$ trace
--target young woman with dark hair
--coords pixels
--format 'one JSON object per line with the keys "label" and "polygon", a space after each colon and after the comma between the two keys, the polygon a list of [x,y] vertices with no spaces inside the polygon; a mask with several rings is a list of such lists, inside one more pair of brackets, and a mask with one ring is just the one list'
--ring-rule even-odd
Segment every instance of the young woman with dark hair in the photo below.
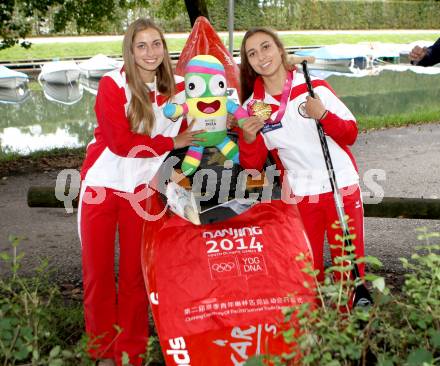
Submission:
{"label": "young woman with dark hair", "polygon": [[[323,245],[326,232],[333,259],[341,253],[341,242],[334,238],[343,233],[334,225],[338,218],[337,213],[315,121],[319,120],[325,132],[335,172],[338,185],[342,192],[346,213],[350,218],[351,234],[355,234],[354,244],[357,257],[362,257],[364,253],[363,209],[357,169],[354,158],[348,147],[355,142],[358,130],[354,116],[337,97],[331,87],[323,80],[311,78],[317,98],[309,97],[304,76],[294,66],[289,64],[283,44],[274,32],[265,28],[253,28],[245,34],[241,48],[241,65],[240,72],[242,104],[250,110],[259,102],[268,105],[270,117],[265,121],[261,118],[248,119],[239,134],[240,163],[244,168],[261,170],[268,154],[271,154],[283,176],[284,188],[289,188],[289,192],[293,196],[301,215],[313,252],[315,268],[320,270],[318,277],[321,281],[324,277]],[[363,275],[364,267],[360,265],[360,271]]]}

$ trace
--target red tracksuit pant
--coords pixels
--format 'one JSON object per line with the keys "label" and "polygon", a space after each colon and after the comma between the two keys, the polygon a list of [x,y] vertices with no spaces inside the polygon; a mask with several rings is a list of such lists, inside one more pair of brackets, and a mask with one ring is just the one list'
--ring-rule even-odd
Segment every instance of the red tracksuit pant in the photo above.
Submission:
{"label": "red tracksuit pant", "polygon": [[[145,353],[148,339],[148,315],[147,311],[148,303],[141,266],[141,239],[143,224],[143,220],[134,210],[127,199],[117,195],[115,190],[99,187],[100,196],[105,189],[105,197],[101,203],[97,204],[84,197],[92,194],[96,197],[96,191],[88,186],[82,196],[79,221],[82,246],[83,279],[84,293],[84,307],[86,331],[90,338],[89,353],[94,358],[112,358],[121,366],[121,353],[126,352],[130,358],[130,364],[137,366],[142,364],[142,359],[138,356]],[[116,230],[119,235],[119,272],[117,286],[115,278],[115,244]]]}
{"label": "red tracksuit pant", "polygon": [[[342,230],[331,226],[339,220],[335,206],[333,192],[313,196],[304,196],[297,205],[301,215],[305,229],[311,244],[314,260],[314,268],[319,269],[318,280],[323,282],[324,278],[324,257],[323,253],[324,243],[324,235],[327,234],[327,240],[330,246],[330,252],[334,266],[334,258],[342,255],[341,242],[335,239],[335,235],[342,235]],[[349,222],[350,234],[356,236],[352,241],[356,248],[355,253],[357,258],[364,257],[364,222],[362,201],[359,186],[351,186],[340,190],[343,199],[345,214],[349,216]],[[364,276],[364,263],[358,265],[361,276]]]}

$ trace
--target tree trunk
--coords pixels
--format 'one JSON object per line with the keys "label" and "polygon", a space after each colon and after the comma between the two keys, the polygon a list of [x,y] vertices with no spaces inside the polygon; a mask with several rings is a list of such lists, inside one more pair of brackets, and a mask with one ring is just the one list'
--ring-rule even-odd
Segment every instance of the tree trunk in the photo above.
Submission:
{"label": "tree trunk", "polygon": [[190,20],[191,26],[193,26],[198,16],[203,16],[209,20],[208,9],[207,10],[206,0],[185,0],[185,3]]}
{"label": "tree trunk", "polygon": [[[41,207],[60,208],[64,208],[64,202],[59,200],[56,196],[55,187],[51,186],[32,186],[28,189],[27,198],[27,202],[29,207]],[[78,197],[73,199],[72,206],[76,208],[78,204]]]}

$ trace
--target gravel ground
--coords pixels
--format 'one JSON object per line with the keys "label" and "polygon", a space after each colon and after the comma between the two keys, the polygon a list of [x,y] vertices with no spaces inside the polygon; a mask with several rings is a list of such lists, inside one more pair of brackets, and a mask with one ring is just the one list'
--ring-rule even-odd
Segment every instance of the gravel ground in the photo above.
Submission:
{"label": "gravel ground", "polygon": [[[12,234],[23,238],[18,248],[26,253],[22,266],[27,273],[38,264],[40,258],[47,257],[54,271],[54,279],[60,283],[79,284],[81,279],[80,244],[77,236],[76,213],[67,214],[64,209],[40,208],[28,208],[26,200],[27,191],[30,186],[54,185],[58,170],[48,170],[44,172],[0,177],[0,251],[10,250],[11,246],[8,242],[8,236]],[[373,191],[368,176],[381,170],[385,176],[385,180],[375,180],[382,188],[385,196],[440,198],[440,123],[417,126],[379,130],[360,134],[353,150],[361,173],[361,185],[366,202]],[[367,253],[377,257],[384,263],[384,273],[389,281],[399,283],[402,271],[398,257],[409,257],[413,251],[414,246],[418,244],[416,228],[426,226],[433,231],[440,231],[440,220],[419,220],[366,218],[365,229]],[[0,274],[4,275],[8,269],[1,263]]]}

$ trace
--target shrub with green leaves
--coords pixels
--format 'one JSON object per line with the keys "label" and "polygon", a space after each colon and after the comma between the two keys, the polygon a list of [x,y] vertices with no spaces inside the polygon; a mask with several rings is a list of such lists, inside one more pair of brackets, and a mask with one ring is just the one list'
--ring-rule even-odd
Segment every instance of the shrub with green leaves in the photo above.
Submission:
{"label": "shrub with green leaves", "polygon": [[66,304],[57,286],[49,283],[47,261],[43,261],[32,278],[24,278],[20,276],[20,261],[24,254],[18,252],[19,238],[11,237],[12,253],[4,252],[0,253],[0,261],[2,266],[9,266],[11,275],[0,279],[0,365],[8,366],[21,365],[43,366],[80,365],[93,365],[84,351],[86,342],[83,332],[82,310],[80,304]]}
{"label": "shrub with green leaves", "polygon": [[[47,261],[42,261],[41,265],[36,269],[36,273],[32,278],[22,277],[20,273],[20,262],[25,253],[18,253],[19,238],[11,236],[12,252],[0,252],[0,265],[10,267],[10,275],[0,279],[0,366],[95,366],[95,361],[90,358],[87,352],[92,343],[84,331],[82,302],[63,297],[57,285],[50,282]],[[143,356],[149,366],[164,364],[159,342],[157,337],[150,337],[148,350]],[[125,366],[129,366],[129,355],[123,351],[121,363]],[[114,325],[117,332],[113,342],[123,330],[118,325]]]}
{"label": "shrub with green leaves", "polygon": [[[368,308],[356,308],[349,310],[348,303],[354,284],[352,280],[342,280],[336,283],[332,279],[336,268],[332,267],[326,270],[326,277],[323,283],[316,282],[316,294],[319,305],[304,304],[285,310],[285,319],[289,322],[293,316],[298,319],[299,329],[285,331],[283,335],[286,343],[292,346],[291,353],[278,357],[267,356],[249,361],[246,365],[263,366],[268,359],[275,365],[297,365],[294,361],[301,357],[300,365],[321,366],[349,366],[353,365],[368,366],[374,365],[385,366],[432,366],[440,364],[440,245],[431,241],[440,237],[440,233],[431,233],[425,228],[420,228],[418,238],[425,242],[416,248],[416,252],[411,256],[411,260],[401,259],[406,272],[403,286],[399,292],[392,293],[386,286],[383,278],[372,274],[366,274],[365,279],[373,290],[374,304]],[[377,258],[367,257],[361,260],[373,266],[381,265]],[[308,272],[316,277],[316,272],[309,268]],[[354,259],[350,253],[344,259]]]}
{"label": "shrub with green leaves", "polygon": [[[327,268],[324,283],[315,282],[318,304],[303,304],[285,311],[286,322],[295,317],[299,328],[287,330],[283,334],[286,343],[291,345],[291,352],[280,357],[267,355],[248,360],[246,366],[263,366],[270,360],[275,366],[295,365],[294,361],[301,357],[300,365],[321,366],[372,366],[432,366],[440,364],[440,245],[435,242],[440,237],[440,233],[431,233],[425,228],[420,228],[418,237],[425,242],[416,249],[410,260],[401,259],[406,272],[403,286],[399,292],[393,293],[386,286],[383,278],[372,274],[366,274],[365,279],[373,290],[374,303],[371,307],[350,309],[349,303],[355,283],[345,275],[338,281],[333,281],[335,272],[350,271],[352,265],[346,263],[365,262],[372,266],[380,266],[381,262],[371,256],[356,261],[350,247],[346,247],[346,253],[338,260],[345,265]],[[37,366],[77,365],[86,366],[94,364],[85,352],[87,339],[83,334],[82,311],[81,305],[73,306],[64,301],[57,286],[50,284],[47,272],[47,263],[43,262],[32,279],[22,278],[19,274],[21,254],[17,252],[19,238],[11,238],[12,253],[0,252],[0,263],[10,267],[11,276],[0,279],[0,366],[28,365]],[[151,337],[147,357],[148,364],[164,365],[157,337]],[[316,278],[317,272],[310,267],[304,270]]]}

